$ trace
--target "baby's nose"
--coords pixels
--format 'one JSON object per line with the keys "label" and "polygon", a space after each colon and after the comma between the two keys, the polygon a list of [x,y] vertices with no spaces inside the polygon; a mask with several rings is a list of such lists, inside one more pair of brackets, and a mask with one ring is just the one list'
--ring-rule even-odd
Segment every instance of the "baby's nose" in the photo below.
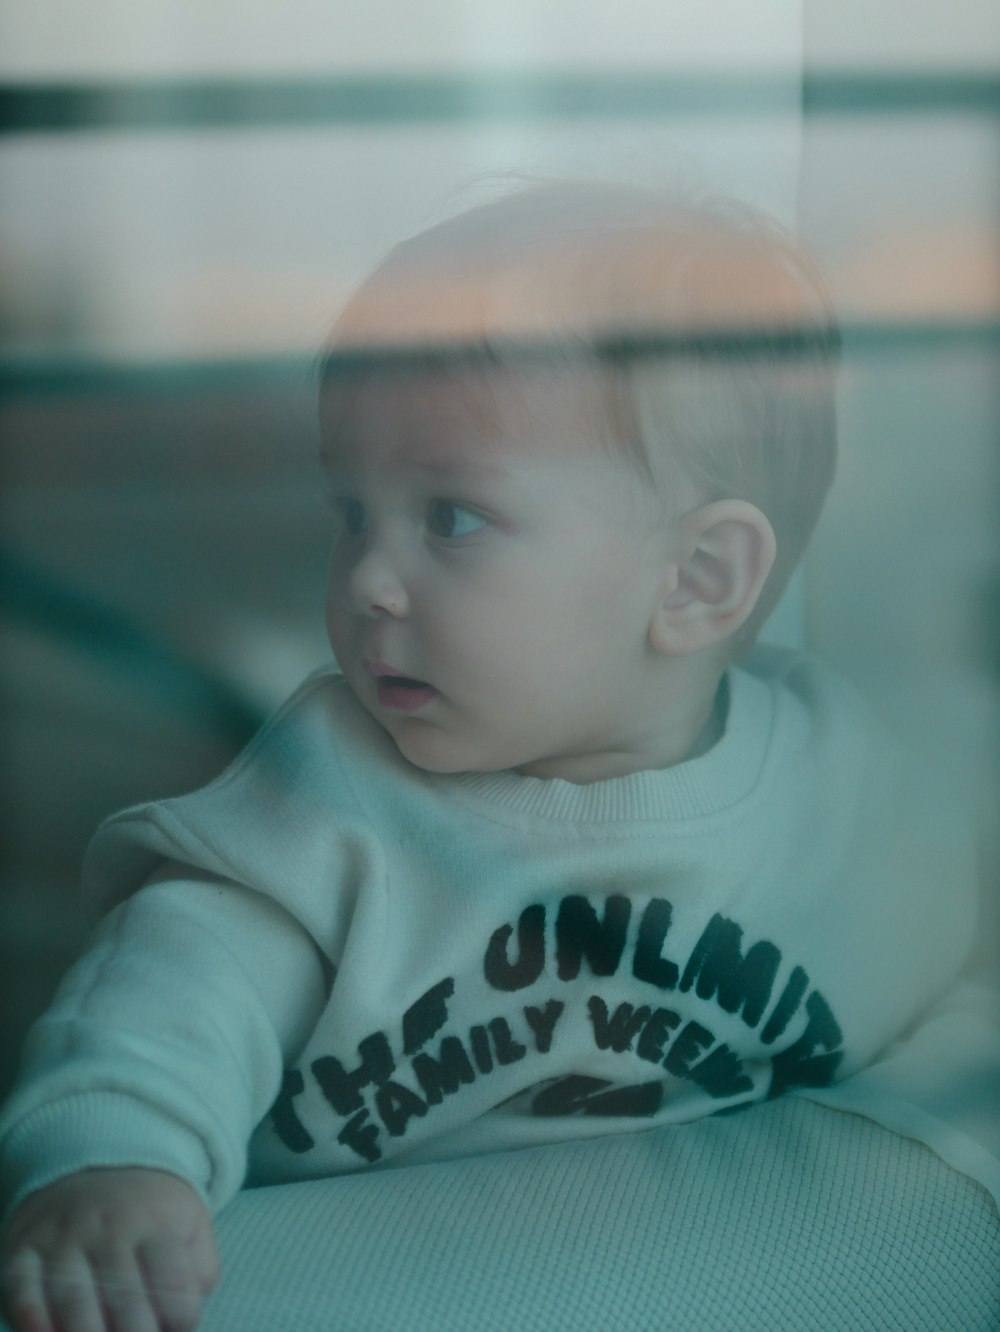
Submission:
{"label": "baby's nose", "polygon": [[408,598],[404,580],[400,575],[396,564],[384,550],[374,548],[365,552],[355,565],[348,578],[347,593],[350,607],[356,614],[373,617],[385,614],[398,618],[405,616],[408,610]]}

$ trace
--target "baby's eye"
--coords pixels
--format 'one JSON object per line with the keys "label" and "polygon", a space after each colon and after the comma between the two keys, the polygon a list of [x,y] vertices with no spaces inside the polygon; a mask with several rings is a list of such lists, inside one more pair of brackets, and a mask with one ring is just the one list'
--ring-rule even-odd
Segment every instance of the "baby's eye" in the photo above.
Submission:
{"label": "baby's eye", "polygon": [[431,501],[428,507],[427,525],[431,533],[440,538],[453,539],[467,536],[487,525],[489,520],[477,511],[451,501],[438,499]]}
{"label": "baby's eye", "polygon": [[351,536],[360,536],[367,530],[367,514],[363,505],[360,501],[347,497],[339,496],[332,499],[332,504],[344,531]]}

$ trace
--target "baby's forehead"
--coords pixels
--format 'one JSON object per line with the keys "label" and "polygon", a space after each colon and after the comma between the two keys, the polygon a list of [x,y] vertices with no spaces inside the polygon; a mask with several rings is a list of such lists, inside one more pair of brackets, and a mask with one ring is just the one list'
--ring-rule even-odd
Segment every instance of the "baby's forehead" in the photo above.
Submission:
{"label": "baby's forehead", "polygon": [[601,370],[582,359],[577,364],[547,364],[544,357],[519,359],[514,365],[465,357],[412,364],[372,356],[369,361],[327,370],[320,392],[320,416],[325,452],[328,456],[361,450],[375,440],[428,458],[486,460],[498,446],[523,441],[554,457],[588,451],[607,431],[607,415]]}

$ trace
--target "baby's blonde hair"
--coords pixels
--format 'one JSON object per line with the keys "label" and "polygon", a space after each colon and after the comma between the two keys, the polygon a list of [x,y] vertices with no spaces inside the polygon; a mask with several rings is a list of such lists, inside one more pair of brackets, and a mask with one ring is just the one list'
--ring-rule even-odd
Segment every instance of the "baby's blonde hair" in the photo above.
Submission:
{"label": "baby's blonde hair", "polygon": [[461,213],[403,242],[386,257],[355,293],[335,327],[321,370],[325,395],[375,373],[438,368],[482,371],[567,370],[598,377],[608,413],[595,427],[606,446],[627,452],[669,504],[683,493],[699,504],[732,497],[752,502],[767,516],[775,532],[778,556],[756,607],[731,646],[734,653],[746,649],[778,600],[808,541],[833,477],[836,456],[835,379],[840,341],[829,298],[815,266],[777,224],[750,206],[718,198],[669,195],[625,186],[570,182],[535,183]]}

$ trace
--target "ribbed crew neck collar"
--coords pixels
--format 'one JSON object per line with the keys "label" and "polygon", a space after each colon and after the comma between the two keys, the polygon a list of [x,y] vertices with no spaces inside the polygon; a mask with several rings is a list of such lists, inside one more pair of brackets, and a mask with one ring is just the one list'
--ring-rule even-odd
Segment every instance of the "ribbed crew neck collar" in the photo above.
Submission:
{"label": "ribbed crew neck collar", "polygon": [[461,774],[445,779],[455,796],[468,804],[488,804],[496,814],[501,808],[526,818],[592,824],[676,820],[708,815],[730,807],[750,793],[759,778],[766,754],[772,725],[773,701],[770,685],[743,670],[733,668],[728,672],[729,706],[724,732],[716,744],[704,755],[664,769],[647,770],[588,784],[575,784],[562,779],[523,776],[512,771]]}

